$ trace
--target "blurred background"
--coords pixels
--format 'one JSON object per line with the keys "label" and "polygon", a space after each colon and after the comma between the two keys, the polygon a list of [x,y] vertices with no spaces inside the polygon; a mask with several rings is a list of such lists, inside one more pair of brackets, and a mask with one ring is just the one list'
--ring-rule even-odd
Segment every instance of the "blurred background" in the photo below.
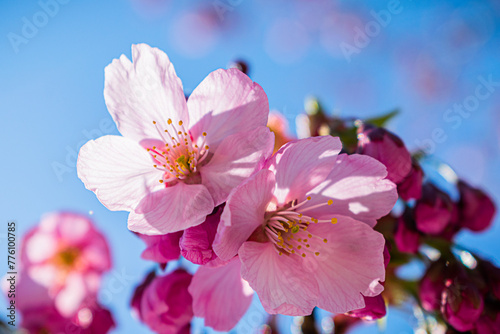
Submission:
{"label": "blurred background", "polygon": [[[500,45],[500,2],[495,0],[471,1],[430,1],[242,0],[173,1],[163,0],[57,0],[58,7],[47,7],[48,0],[0,0],[0,86],[1,116],[0,213],[2,222],[16,220],[18,227],[18,238],[38,221],[43,213],[61,209],[90,214],[109,240],[115,268],[106,276],[101,297],[102,303],[113,311],[118,327],[113,333],[149,333],[147,328],[131,317],[128,304],[133,290],[153,264],[139,259],[144,244],[126,229],[127,213],[109,212],[76,176],[76,160],[79,148],[87,141],[107,134],[119,134],[103,102],[104,67],[123,53],[130,58],[130,44],[143,42],[164,50],[171,59],[187,93],[191,92],[207,74],[240,58],[247,62],[251,78],[263,87],[269,98],[270,107],[283,113],[294,130],[296,116],[304,110],[304,98],[314,94],[328,110],[345,117],[375,116],[397,108],[402,112],[388,126],[401,137],[410,149],[423,148],[438,160],[445,161],[464,179],[488,192],[500,203]],[[500,227],[498,218],[492,228],[484,234],[460,233],[457,242],[500,265]],[[408,311],[390,309],[386,325],[387,333],[411,333],[413,322]],[[248,334],[248,329],[267,321],[260,305],[256,303],[234,331]],[[360,326],[353,333],[377,333],[377,326]],[[1,233],[1,258],[6,258],[4,227]],[[284,317],[279,323],[284,328],[290,328],[291,319]],[[5,299],[0,299],[0,307],[4,309]]]}

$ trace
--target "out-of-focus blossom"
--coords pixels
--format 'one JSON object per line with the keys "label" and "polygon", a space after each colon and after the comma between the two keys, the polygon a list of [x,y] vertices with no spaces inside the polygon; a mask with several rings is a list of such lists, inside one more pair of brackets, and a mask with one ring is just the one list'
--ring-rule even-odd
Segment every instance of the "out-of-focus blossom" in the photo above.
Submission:
{"label": "out-of-focus blossom", "polygon": [[205,318],[205,325],[209,326],[218,331],[228,331],[232,329],[244,315],[251,303],[253,295],[253,291],[247,282],[241,278],[241,263],[238,258],[234,258],[227,263],[218,262],[217,266],[202,266],[197,270],[189,287],[189,291],[193,298],[193,304],[194,316]]}
{"label": "out-of-focus blossom", "polygon": [[452,219],[453,207],[453,203],[448,195],[430,183],[425,183],[422,188],[422,196],[417,202],[414,209],[414,215],[417,229],[425,234],[437,235],[443,232]]}
{"label": "out-of-focus blossom", "polygon": [[192,302],[192,298],[188,291],[188,287],[191,282],[192,275],[181,269],[179,269],[164,276],[156,276],[149,274],[141,285],[137,287],[131,302],[134,311],[141,321],[154,331],[158,333],[189,333],[190,323],[193,316]]}
{"label": "out-of-focus blossom", "polygon": [[276,111],[272,111],[269,115],[269,117],[267,125],[274,134],[275,135],[275,139],[274,152],[278,152],[279,148],[293,139],[288,133],[288,122],[283,115]]}
{"label": "out-of-focus blossom", "polygon": [[361,124],[358,129],[358,153],[370,156],[380,161],[386,166],[388,173],[387,178],[397,184],[402,182],[409,174],[412,168],[412,160],[409,152],[402,141],[399,137],[383,128],[379,128],[368,124]]}
{"label": "out-of-focus blossom", "polygon": [[420,237],[421,239],[420,233],[417,231],[413,214],[413,209],[407,207],[401,216],[397,219],[396,228],[394,233],[394,237],[395,243],[399,251],[405,253],[410,253],[415,254],[418,250],[420,246],[421,242]]}
{"label": "out-of-focus blossom", "polygon": [[112,315],[110,311],[104,308],[100,305],[96,303],[91,303],[86,305],[79,310],[74,318],[73,323],[75,325],[80,329],[79,333],[84,334],[104,334],[108,332],[115,327],[115,323]]}
{"label": "out-of-focus blossom", "polygon": [[144,292],[146,289],[156,277],[156,275],[155,271],[151,271],[144,279],[142,283],[138,285],[135,289],[130,303],[131,307],[132,314],[136,316],[137,318],[142,319],[141,311],[141,307],[142,299]]}
{"label": "out-of-focus blossom", "polygon": [[23,319],[20,328],[31,334],[38,334],[42,333],[59,334],[73,333],[88,334],[105,334],[115,327],[115,323],[110,311],[97,304],[94,303],[81,308],[74,316],[67,318],[62,316],[55,308],[50,306],[39,308],[32,308],[22,313]]}
{"label": "out-of-focus blossom", "polygon": [[72,213],[52,213],[43,217],[39,225],[29,231],[23,239],[21,247],[21,264],[24,272],[34,282],[47,290],[48,297],[54,300],[56,309],[65,317],[74,315],[85,299],[96,296],[100,284],[101,276],[104,272],[110,269],[111,261],[108,245],[102,234],[95,229],[91,221],[85,216]]}
{"label": "out-of-focus blossom", "polygon": [[365,307],[363,296],[376,296],[384,289],[380,282],[385,280],[384,257],[385,240],[382,235],[372,229],[377,219],[389,212],[397,199],[396,186],[390,181],[385,179],[387,172],[382,164],[368,156],[339,154],[341,147],[340,139],[330,136],[303,139],[286,144],[269,160],[265,168],[247,180],[230,195],[223,213],[214,245],[215,252],[224,261],[231,260],[237,253],[242,263],[241,275],[257,293],[266,311],[271,314],[302,315],[310,314],[315,306],[337,314]]}
{"label": "out-of-focus blossom", "polygon": [[422,192],[422,182],[424,174],[422,169],[417,161],[412,157],[412,167],[408,175],[398,186],[398,193],[402,199],[407,201],[411,199],[420,199]]}
{"label": "out-of-focus blossom", "polygon": [[460,194],[460,199],[458,204],[459,212],[459,225],[474,231],[482,231],[488,228],[491,224],[496,211],[495,206],[490,197],[481,190],[468,185],[465,181],[461,180],[458,183],[458,187]]}
{"label": "out-of-focus blossom", "polygon": [[446,282],[446,287],[443,292],[441,306],[441,311],[446,321],[456,329],[460,331],[465,331],[472,330],[483,311],[484,305],[483,297],[475,286],[463,275],[459,274]]}
{"label": "out-of-focus blossom", "polygon": [[123,136],[106,136],[90,141],[81,148],[77,164],[78,175],[88,189],[94,191],[101,202],[110,210],[125,210],[131,212],[128,221],[129,229],[143,234],[152,235],[171,233],[201,224],[214,207],[223,203],[232,189],[261,167],[262,162],[271,154],[274,143],[273,135],[266,126],[269,111],[267,97],[262,88],[237,69],[213,71],[193,92],[186,103],[182,85],[167,55],[161,51],[144,44],[132,46],[133,63],[124,56],[115,60],[106,68],[104,94],[108,109]]}
{"label": "out-of-focus blossom", "polygon": [[23,318],[20,327],[24,330],[31,334],[47,333],[62,334],[67,332],[74,331],[78,329],[76,325],[72,323],[70,319],[64,317],[57,311],[55,307],[47,306],[46,307],[26,309],[22,314]]}

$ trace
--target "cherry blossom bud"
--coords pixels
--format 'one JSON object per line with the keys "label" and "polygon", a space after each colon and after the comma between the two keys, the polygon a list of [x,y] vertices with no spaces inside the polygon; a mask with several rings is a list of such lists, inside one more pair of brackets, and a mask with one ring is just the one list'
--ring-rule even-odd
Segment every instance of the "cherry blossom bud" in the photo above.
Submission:
{"label": "cherry blossom bud", "polygon": [[437,235],[444,231],[447,226],[451,222],[453,210],[453,204],[449,196],[430,183],[425,183],[422,189],[422,197],[417,202],[414,209],[416,228],[420,231],[427,234]]}
{"label": "cherry blossom bud", "polygon": [[467,228],[473,231],[482,231],[488,228],[492,223],[495,212],[495,205],[489,196],[485,194],[482,190],[472,187],[463,181],[462,180],[458,182],[458,188],[460,193],[459,210],[459,224],[463,227]]}
{"label": "cherry blossom bud", "polygon": [[410,173],[412,165],[411,155],[400,138],[383,128],[375,127],[371,125],[362,124],[358,129],[358,153],[370,156],[380,161],[386,166],[388,173],[387,178],[397,184],[401,183]]}
{"label": "cherry blossom bud", "polygon": [[446,266],[446,261],[441,259],[431,264],[422,278],[419,285],[419,297],[423,308],[429,312],[437,310],[440,308],[441,300],[442,293],[445,288],[445,282],[446,278],[445,274],[448,270]]}
{"label": "cherry blossom bud", "polygon": [[441,306],[441,311],[446,321],[457,330],[462,331],[468,331],[473,329],[483,310],[484,306],[484,302],[483,297],[474,284],[463,275],[457,275],[454,279],[446,282],[446,287],[443,292]]}
{"label": "cherry blossom bud", "polygon": [[396,230],[394,235],[396,246],[400,252],[415,254],[418,250],[420,245],[420,233],[416,229],[415,222],[413,216],[413,211],[411,208],[407,207],[404,212],[403,215],[398,218],[396,226]]}
{"label": "cherry blossom bud", "polygon": [[143,322],[155,332],[164,333],[184,333],[188,331],[190,322],[193,316],[192,303],[192,298],[187,289],[192,279],[192,275],[181,269],[175,271],[164,276],[158,276],[151,279],[149,276],[138,288],[144,291],[136,291],[132,300],[132,307],[135,308],[139,305],[138,299],[140,299],[139,311],[136,311],[141,321]]}
{"label": "cherry blossom bud", "polygon": [[415,159],[412,159],[412,167],[408,175],[398,186],[398,193],[402,199],[407,201],[411,199],[420,199],[422,192],[422,182],[424,174],[422,169],[419,164]]}

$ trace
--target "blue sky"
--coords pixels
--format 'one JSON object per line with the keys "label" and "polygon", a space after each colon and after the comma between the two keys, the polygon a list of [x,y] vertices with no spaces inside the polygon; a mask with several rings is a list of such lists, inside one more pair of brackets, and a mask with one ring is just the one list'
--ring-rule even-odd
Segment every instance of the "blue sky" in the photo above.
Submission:
{"label": "blue sky", "polygon": [[[143,246],[126,228],[127,213],[107,211],[87,189],[76,176],[76,155],[80,146],[90,139],[106,134],[118,134],[103,102],[104,67],[122,54],[130,55],[131,44],[144,42],[164,50],[169,56],[188,93],[208,74],[239,57],[249,62],[252,79],[260,84],[268,95],[271,108],[282,111],[294,128],[294,117],[303,110],[304,97],[317,95],[329,111],[352,117],[373,116],[395,108],[401,108],[401,115],[389,125],[412,149],[429,141],[439,128],[447,139],[435,144],[434,158],[448,162],[459,176],[485,189],[499,202],[500,196],[500,88],[493,86],[489,96],[463,116],[448,109],[467,100],[484,80],[500,81],[499,52],[500,33],[498,28],[500,8],[496,1],[400,1],[391,14],[391,1],[285,1],[243,0],[224,1],[226,12],[217,12],[212,1],[117,0],[101,1],[66,0],[44,18],[42,5],[35,0],[15,1],[2,0],[0,4],[0,84],[1,118],[0,211],[1,221],[16,220],[19,227],[19,236],[36,223],[43,213],[58,210],[72,210],[84,213],[92,211],[96,224],[106,235],[112,247],[115,271],[107,275],[104,287],[107,304],[115,314],[118,325],[116,333],[147,333],[147,329],[131,318],[127,306],[133,287],[153,265],[138,258]],[[490,231],[484,234],[461,233],[460,243],[499,263],[500,246],[497,241],[500,231],[498,219]],[[382,11],[391,15],[361,43],[355,31],[368,31]],[[406,314],[402,313],[389,318],[388,329],[408,330]],[[346,57],[340,45],[353,47],[358,51]],[[38,31],[29,31],[25,22],[39,23]],[[14,34],[24,39],[20,44],[12,42]],[[377,328],[372,327],[358,332],[374,332]]]}

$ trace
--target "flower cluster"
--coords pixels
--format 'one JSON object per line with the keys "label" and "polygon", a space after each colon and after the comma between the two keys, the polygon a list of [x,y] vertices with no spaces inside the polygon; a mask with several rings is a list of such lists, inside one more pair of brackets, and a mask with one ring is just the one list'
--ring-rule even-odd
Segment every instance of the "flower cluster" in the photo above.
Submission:
{"label": "flower cluster", "polygon": [[50,333],[57,334],[78,332],[84,334],[105,334],[115,326],[111,313],[99,304],[97,298],[102,276],[111,266],[111,260],[107,242],[101,233],[96,230],[92,222],[86,217],[75,213],[62,212],[48,214],[42,218],[41,222],[27,233],[22,240],[21,247],[20,271],[16,285],[16,306],[22,316],[21,327],[29,333]]}
{"label": "flower cluster", "polygon": [[[334,314],[335,333],[341,333],[357,323],[385,317],[387,307],[411,303],[424,314],[424,330],[450,332],[496,333],[500,320],[500,270],[490,262],[455,245],[454,238],[461,230],[483,231],[491,225],[496,208],[488,195],[457,177],[447,165],[447,179],[454,187],[456,196],[427,174],[425,154],[410,152],[400,138],[383,126],[396,112],[377,118],[360,120],[328,116],[315,99],[306,100],[306,113],[297,117],[298,140],[289,134],[286,119],[274,111],[270,115],[267,97],[262,88],[245,74],[242,67],[211,72],[188,97],[166,53],[143,44],[132,46],[132,62],[123,55],[106,67],[104,97],[121,136],[105,136],[88,142],[80,150],[77,166],[80,179],[108,209],[129,211],[128,228],[146,243],[141,258],[158,263],[160,270],[152,270],[136,288],[131,301],[132,314],[156,333],[190,333],[192,317],[203,317],[205,325],[219,331],[229,331],[238,324],[257,295],[270,320],[266,331],[276,332],[276,315],[300,316],[309,333],[314,329],[314,308],[320,308]],[[71,331],[92,334],[104,334],[115,326],[110,312],[98,304],[97,295],[103,274],[112,266],[107,243],[87,217],[69,213],[50,214],[23,238],[18,286],[22,327],[31,333],[61,333]],[[421,279],[412,281],[399,276],[399,269],[412,261],[421,261],[427,268]]]}
{"label": "flower cluster", "polygon": [[[389,246],[391,261],[387,270],[384,297],[386,303],[397,306],[410,300],[433,321],[429,322],[424,321],[423,330],[430,332],[448,332],[496,333],[500,327],[500,301],[498,290],[500,283],[500,268],[454,244],[455,236],[462,230],[481,232],[491,226],[496,210],[493,202],[487,194],[457,177],[447,165],[440,163],[440,168],[446,171],[445,176],[454,188],[456,194],[455,199],[440,186],[440,182],[425,175],[421,163],[425,163],[426,158],[420,151],[412,155],[399,137],[382,127],[383,123],[395,114],[393,113],[377,119],[355,121],[327,116],[316,101],[310,101],[308,114],[302,123],[302,133],[319,135],[327,133],[340,136],[344,142],[350,143],[348,150],[373,157],[385,165],[388,172],[387,178],[397,184],[401,214],[392,213],[381,218],[375,228],[383,234]],[[362,319],[375,319],[386,315],[383,300],[371,299],[363,310],[347,312],[349,316]],[[409,281],[398,277],[398,269],[410,261],[420,261],[427,267],[426,272],[419,281]],[[335,320],[336,332],[342,332],[359,321],[337,316]],[[440,326],[432,326],[428,324],[437,322]]]}
{"label": "flower cluster", "polygon": [[380,298],[385,278],[384,236],[373,229],[378,219],[388,214],[398,199],[396,185],[389,177],[384,164],[366,155],[342,153],[341,140],[330,135],[291,141],[279,116],[267,127],[269,112],[267,97],[262,88],[237,68],[212,72],[186,99],[180,82],[166,54],[146,45],[133,45],[131,62],[123,55],[105,69],[105,101],[122,136],[104,136],[83,146],[78,157],[78,174],[87,188],[95,192],[99,200],[110,210],[129,210],[128,225],[148,245],[141,257],[164,265],[180,256],[200,266],[193,276],[182,269],[162,275],[150,274],[136,290],[131,305],[138,318],[156,332],[171,333],[188,331],[192,315],[204,318],[206,325],[222,332],[233,328],[245,313],[255,293],[268,313],[301,316],[309,315],[316,306],[337,314],[361,310]]}

